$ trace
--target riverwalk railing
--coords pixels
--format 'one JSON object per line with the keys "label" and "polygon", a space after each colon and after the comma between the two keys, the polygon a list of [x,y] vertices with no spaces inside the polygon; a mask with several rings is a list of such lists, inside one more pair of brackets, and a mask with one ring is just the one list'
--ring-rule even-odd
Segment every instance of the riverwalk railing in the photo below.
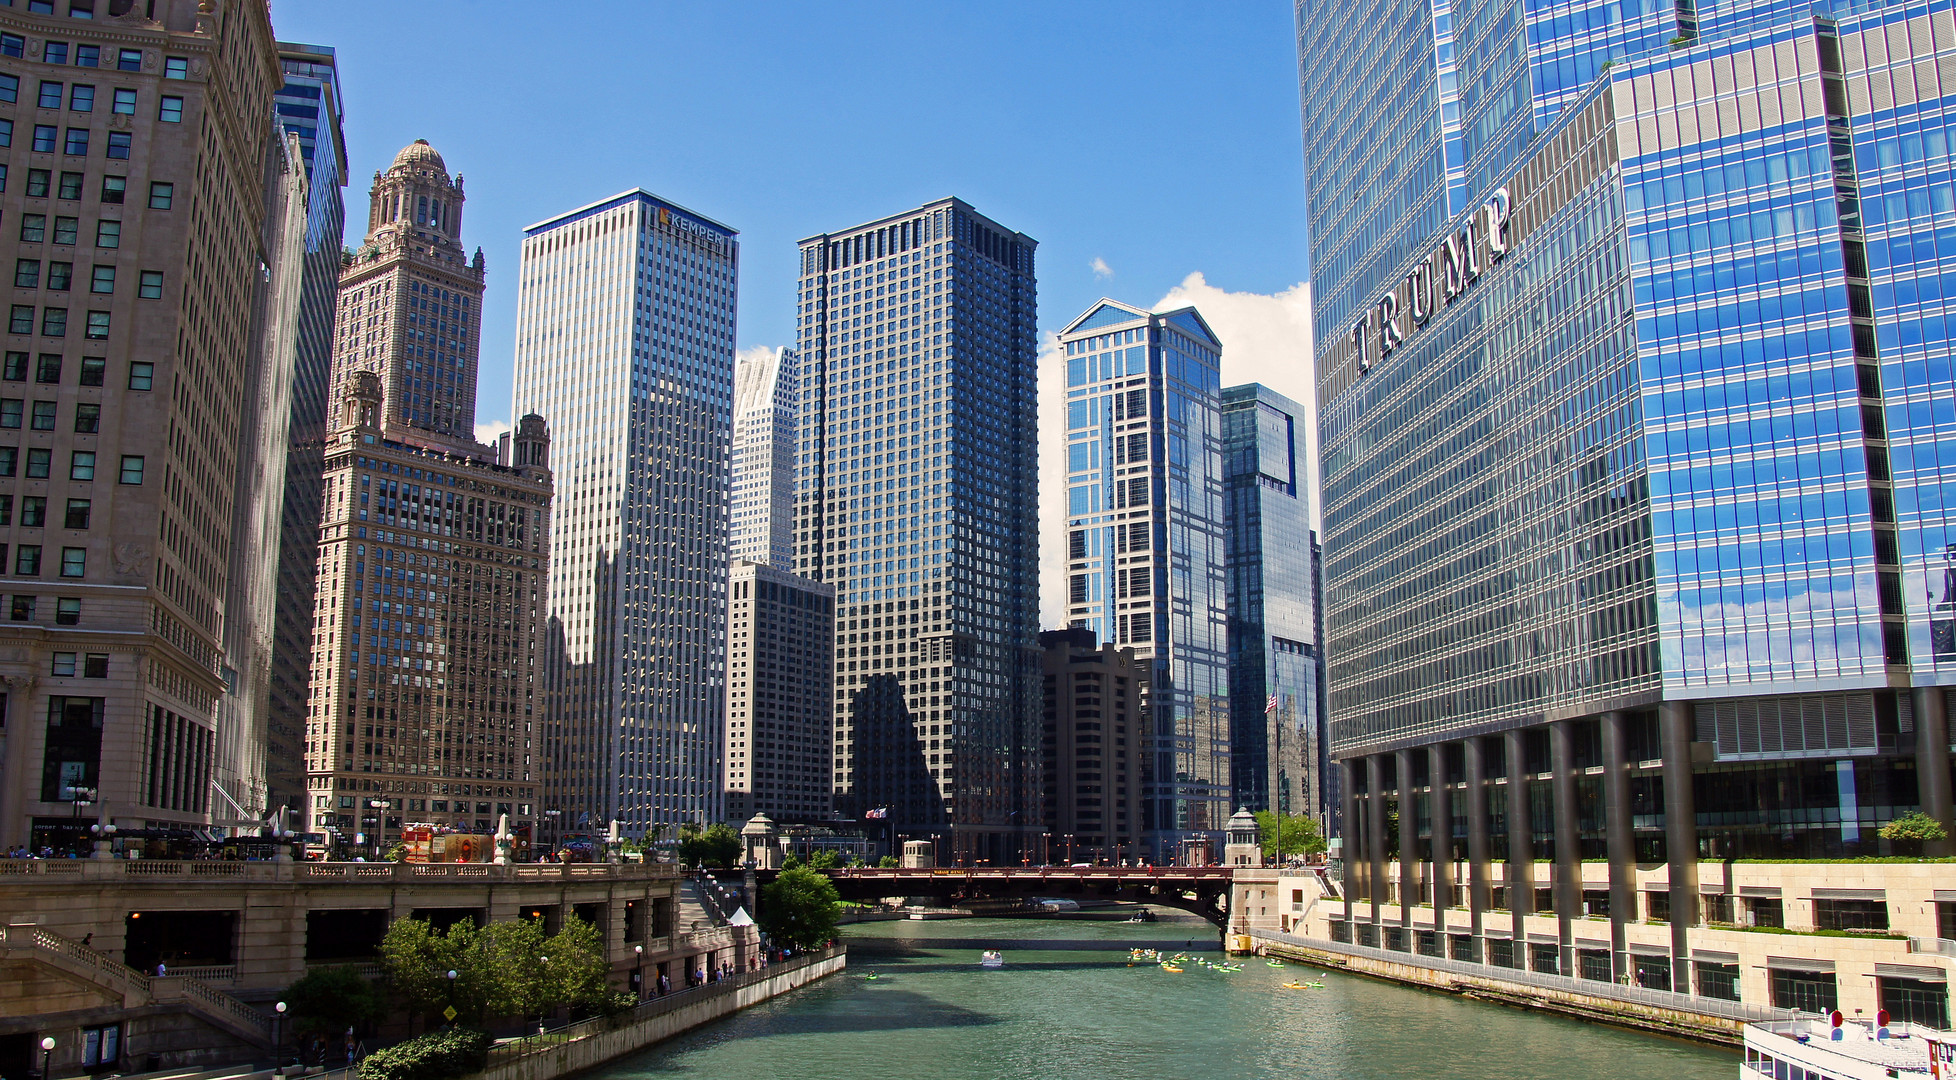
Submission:
{"label": "riverwalk railing", "polygon": [[7,884],[70,883],[75,877],[137,881],[255,881],[369,885],[379,882],[418,884],[446,881],[536,883],[606,879],[619,880],[667,880],[679,878],[682,868],[668,863],[553,863],[519,864],[465,863],[375,863],[117,859],[85,859],[0,859],[0,880]]}
{"label": "riverwalk railing", "polygon": [[726,978],[647,999],[632,1009],[609,1017],[596,1017],[544,1030],[536,1034],[499,1042],[490,1051],[487,1066],[491,1068],[534,1054],[549,1051],[588,1036],[625,1027],[763,982],[839,956],[846,956],[847,947],[839,945],[832,948],[804,953],[753,971],[740,973]]}
{"label": "riverwalk railing", "polygon": [[1308,950],[1436,971],[1471,978],[1610,1000],[1622,1003],[1715,1017],[1745,1023],[1801,1019],[1798,1011],[1683,993],[1449,959],[1264,930],[1251,931],[1251,939],[1274,942]]}

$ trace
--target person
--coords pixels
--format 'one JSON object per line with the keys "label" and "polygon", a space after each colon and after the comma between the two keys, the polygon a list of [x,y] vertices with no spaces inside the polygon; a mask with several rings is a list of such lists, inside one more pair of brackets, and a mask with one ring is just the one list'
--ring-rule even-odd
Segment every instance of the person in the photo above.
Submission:
{"label": "person", "polygon": [[663,972],[659,975],[658,982],[658,991],[661,996],[666,995],[670,993],[669,977]]}
{"label": "person", "polygon": [[91,946],[92,938],[92,932],[90,932],[85,934],[80,944],[86,947]]}
{"label": "person", "polygon": [[155,975],[158,977],[167,977],[167,966],[164,962],[160,961],[156,964]]}

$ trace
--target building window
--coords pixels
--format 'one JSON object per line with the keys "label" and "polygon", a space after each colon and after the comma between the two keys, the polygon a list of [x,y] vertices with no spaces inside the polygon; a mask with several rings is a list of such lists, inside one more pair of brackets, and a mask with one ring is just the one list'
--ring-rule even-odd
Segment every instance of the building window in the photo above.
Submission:
{"label": "building window", "polygon": [[76,798],[81,790],[97,787],[98,782],[100,753],[105,699],[100,697],[76,697],[54,696],[49,699],[48,724],[42,790],[43,801],[68,801]]}
{"label": "building window", "polygon": [[146,361],[131,361],[128,385],[128,389],[148,391],[152,389],[153,379],[154,363]]}
{"label": "building window", "polygon": [[74,433],[95,434],[99,433],[99,424],[101,405],[96,403],[78,403],[74,425]]}
{"label": "building window", "polygon": [[99,220],[95,244],[98,248],[109,249],[119,248],[121,222],[112,220]]}
{"label": "building window", "polygon": [[49,262],[48,288],[57,291],[67,291],[71,288],[72,280],[73,264],[68,262]]}
{"label": "building window", "polygon": [[113,294],[117,267],[97,264],[92,268],[90,292],[102,294]]}
{"label": "building window", "polygon": [[0,193],[4,193],[6,189],[7,179],[7,166],[4,164],[0,164]]}
{"label": "building window", "polygon": [[32,289],[38,287],[40,272],[40,260],[18,259],[16,265],[15,289]]}
{"label": "building window", "polygon": [[83,1029],[83,1065],[86,1070],[97,1071],[112,1068],[120,1063],[121,1029],[119,1023]]}
{"label": "building window", "polygon": [[[0,35],[0,55],[4,55],[19,58],[24,57],[25,38],[19,35],[7,33]],[[7,96],[2,100],[15,101],[15,97]],[[17,78],[13,80],[17,86]]]}
{"label": "building window", "polygon": [[86,554],[86,549],[79,547],[64,547],[62,550],[60,576],[66,578],[80,578],[85,576]]}
{"label": "building window", "polygon": [[65,85],[61,82],[44,80],[39,83],[38,107],[45,109],[60,109]]}
{"label": "building window", "polygon": [[1887,930],[1889,926],[1889,914],[1884,900],[1825,899],[1817,898],[1813,900],[1816,928],[1822,930]]}
{"label": "building window", "polygon": [[140,276],[138,298],[151,299],[161,299],[163,294],[163,273],[159,271],[143,271]]}
{"label": "building window", "polygon": [[57,216],[54,220],[53,244],[71,246],[77,242],[78,232],[78,219],[73,217]]}
{"label": "building window", "polygon": [[64,146],[64,153],[69,156],[88,156],[90,131],[86,128],[67,128]]}
{"label": "building window", "polygon": [[27,376],[28,356],[27,352],[6,352],[5,357],[4,371],[0,372],[7,381],[25,381]]}
{"label": "building window", "polygon": [[13,128],[13,121],[10,119],[0,119],[0,147],[10,147]]}
{"label": "building window", "polygon": [[0,399],[0,428],[13,429],[19,429],[22,425],[24,403],[22,399]]}
{"label": "building window", "polygon": [[165,95],[160,99],[158,120],[162,122],[169,123],[181,123],[183,114],[183,97]]}
{"label": "building window", "polygon": [[71,0],[69,14],[71,18],[89,19],[93,17],[94,4],[95,0]]}
{"label": "building window", "polygon": [[120,49],[118,53],[117,69],[124,71],[140,71],[142,67],[142,51],[134,49]]}
{"label": "building window", "polygon": [[61,381],[62,357],[58,354],[51,354],[43,353],[38,356],[36,367],[36,381],[40,383],[56,384]]}
{"label": "building window", "polygon": [[173,198],[173,182],[152,182],[150,186],[149,207],[153,209],[166,210],[171,209]]}
{"label": "building window", "polygon": [[58,197],[63,200],[73,201],[78,200],[82,197],[84,175],[78,172],[63,172],[61,176]]}
{"label": "building window", "polygon": [[136,115],[137,90],[120,88],[113,91],[112,102],[112,113],[120,115]]}
{"label": "building window", "polygon": [[100,653],[87,653],[83,655],[82,674],[83,678],[108,679],[109,655]]}
{"label": "building window", "polygon": [[1773,1007],[1820,1013],[1829,1013],[1839,1006],[1835,973],[1775,968],[1769,970]]}
{"label": "building window", "polygon": [[64,527],[73,530],[86,530],[90,527],[91,513],[91,499],[68,499],[66,507]]}
{"label": "building window", "polygon": [[121,459],[119,483],[129,485],[139,485],[143,483],[144,465],[144,457],[140,455],[123,455]]}
{"label": "building window", "polygon": [[41,214],[22,214],[19,238],[22,242],[41,242],[45,240],[46,224],[46,216]]}
{"label": "building window", "polygon": [[94,451],[73,451],[71,455],[71,462],[70,479],[77,481],[93,481],[97,457]]}
{"label": "building window", "polygon": [[81,609],[81,599],[77,597],[63,597],[57,599],[56,623],[60,625],[79,625]]}
{"label": "building window", "polygon": [[39,431],[55,431],[57,404],[52,401],[35,401],[33,408],[32,429]]}
{"label": "building window", "polygon": [[124,202],[127,182],[127,178],[122,176],[103,176],[100,198],[101,203],[120,204]]}
{"label": "building window", "polygon": [[24,195],[31,198],[44,198],[49,195],[51,183],[51,171],[46,169],[29,169]]}
{"label": "building window", "polygon": [[27,454],[26,477],[33,479],[46,479],[50,476],[52,455],[51,449],[43,448],[30,448]]}
{"label": "building window", "polygon": [[77,654],[73,652],[53,652],[51,658],[51,675],[57,677],[74,677],[77,672]]}
{"label": "building window", "polygon": [[38,496],[23,496],[21,506],[21,519],[20,523],[23,527],[40,528],[45,527],[46,511],[46,498]]}
{"label": "building window", "polygon": [[77,46],[75,62],[77,66],[90,67],[98,67],[100,63],[100,46],[83,44]]}
{"label": "building window", "polygon": [[83,84],[76,84],[71,87],[69,98],[69,104],[70,110],[85,113],[93,111],[95,96],[95,86]]}
{"label": "building window", "polygon": [[65,337],[68,309],[54,308],[42,308],[41,332],[42,336],[55,337]]}
{"label": "building window", "polygon": [[107,139],[107,157],[111,159],[126,160],[130,158],[132,145],[132,134],[125,132],[109,132]]}
{"label": "building window", "polygon": [[181,80],[188,78],[188,58],[170,57],[165,59],[164,66],[164,78]]}
{"label": "building window", "polygon": [[105,340],[110,336],[111,314],[105,311],[91,311],[87,313],[86,338],[90,340]]}
{"label": "building window", "polygon": [[38,598],[30,595],[15,594],[11,598],[10,618],[14,621],[34,621]]}
{"label": "building window", "polygon": [[41,549],[39,545],[17,545],[15,553],[15,576],[37,576],[40,572],[40,563]]}
{"label": "building window", "polygon": [[38,153],[52,153],[56,151],[59,139],[59,129],[53,125],[35,125],[34,129],[32,149]]}

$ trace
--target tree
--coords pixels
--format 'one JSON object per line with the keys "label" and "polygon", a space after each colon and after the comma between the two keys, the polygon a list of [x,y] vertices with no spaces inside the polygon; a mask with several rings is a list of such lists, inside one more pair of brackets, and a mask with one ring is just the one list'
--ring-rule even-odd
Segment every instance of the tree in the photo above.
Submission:
{"label": "tree", "polygon": [[410,918],[396,921],[389,926],[380,947],[383,968],[394,993],[409,1010],[425,1014],[438,1011],[446,1005],[450,988],[446,973],[451,967],[452,951],[449,938],[435,932],[428,921]]}
{"label": "tree", "polygon": [[811,852],[807,865],[812,869],[821,870],[828,870],[837,868],[842,863],[840,857],[836,851],[829,849],[819,849]]}
{"label": "tree", "polygon": [[891,855],[887,855],[880,858],[877,864],[878,868],[901,868],[901,860],[895,856]]}
{"label": "tree", "polygon": [[775,944],[801,951],[819,948],[835,935],[839,914],[839,893],[827,876],[805,867],[784,870],[762,892],[760,927]]}
{"label": "tree", "polygon": [[715,823],[702,830],[697,824],[689,823],[680,828],[679,855],[681,863],[688,866],[731,867],[739,861],[742,855],[742,844],[739,834],[727,823]]}
{"label": "tree", "polygon": [[1281,838],[1282,852],[1278,851],[1278,816],[1274,811],[1264,810],[1255,813],[1261,836],[1262,851],[1265,856],[1286,859],[1293,855],[1314,854],[1326,850],[1326,844],[1315,821],[1306,815],[1285,815],[1282,820]]}
{"label": "tree", "polygon": [[1917,811],[1893,819],[1881,827],[1878,835],[1883,839],[1893,842],[1904,851],[1919,852],[1924,843],[1946,840],[1949,834],[1936,819],[1925,813]]}
{"label": "tree", "polygon": [[605,957],[602,939],[596,927],[573,915],[567,919],[563,928],[543,945],[545,979],[550,1000],[575,1010],[595,1010],[604,1008],[610,995],[607,977],[609,966]]}
{"label": "tree", "polygon": [[565,1005],[574,1009],[600,1009],[608,992],[603,944],[596,928],[572,915],[557,935],[546,935],[541,921],[521,920],[495,923],[479,930],[471,921],[457,922],[444,934],[435,933],[425,921],[405,918],[391,925],[381,947],[384,967],[397,994],[407,1008],[426,1014],[438,1013],[452,1004],[461,1018],[474,1022],[512,1015],[540,1016]]}
{"label": "tree", "polygon": [[335,1035],[349,1028],[364,1028],[380,1020],[384,1014],[385,1000],[381,989],[360,975],[356,968],[349,966],[315,968],[287,988],[284,996],[293,1018],[294,1033],[299,1035],[326,1034]]}

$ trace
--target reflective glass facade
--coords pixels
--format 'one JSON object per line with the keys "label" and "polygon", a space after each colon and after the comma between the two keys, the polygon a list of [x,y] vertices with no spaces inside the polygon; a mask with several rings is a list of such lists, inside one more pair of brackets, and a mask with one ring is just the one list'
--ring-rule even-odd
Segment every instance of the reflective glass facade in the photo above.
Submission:
{"label": "reflective glass facade", "polygon": [[1258,384],[1223,388],[1220,400],[1224,486],[1233,805],[1254,810],[1277,809],[1332,825],[1339,802],[1326,741],[1318,559],[1304,463],[1306,414],[1298,404]]}
{"label": "reflective glass facade", "polygon": [[958,199],[945,199],[860,226],[802,240],[799,292],[799,435],[795,451],[795,572],[836,588],[834,801],[845,814],[880,811],[893,839],[937,839],[941,859],[1017,861],[1040,831],[1037,776],[1038,681],[1035,241],[983,217]]}
{"label": "reflective glass facade", "polygon": [[556,810],[563,829],[601,829],[615,817],[629,836],[670,834],[681,823],[719,820],[721,799],[729,476],[738,246],[734,230],[643,191],[630,191],[532,226],[524,234],[519,291],[513,413],[540,412],[551,416],[558,513],[549,603],[554,635],[547,663],[555,707],[546,731],[545,812]]}
{"label": "reflective glass facade", "polygon": [[1065,410],[1067,499],[1064,535],[1051,538],[1068,550],[1068,625],[1093,630],[1096,640],[1131,649],[1147,676],[1149,742],[1141,747],[1142,829],[1156,858],[1173,858],[1186,839],[1217,841],[1231,811],[1231,719],[1225,613],[1222,435],[1218,409],[1221,344],[1194,308],[1155,313],[1103,299],[1058,335],[1067,370],[1065,398],[1051,405]]}

